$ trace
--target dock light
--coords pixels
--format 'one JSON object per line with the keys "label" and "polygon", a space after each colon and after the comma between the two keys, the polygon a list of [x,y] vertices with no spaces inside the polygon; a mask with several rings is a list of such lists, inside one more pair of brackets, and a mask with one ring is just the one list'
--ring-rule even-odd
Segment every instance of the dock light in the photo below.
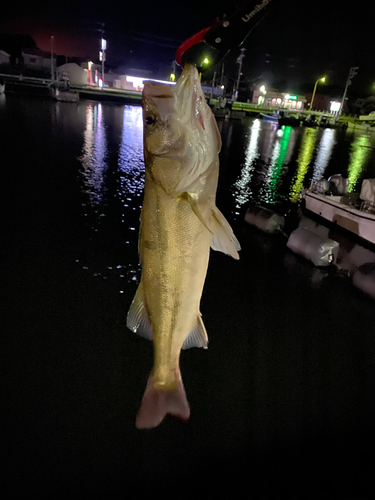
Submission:
{"label": "dock light", "polygon": [[209,64],[209,60],[207,57],[203,60],[203,64]]}
{"label": "dock light", "polygon": [[102,78],[99,78],[99,87],[102,88],[103,88],[103,82]]}
{"label": "dock light", "polygon": [[265,94],[266,93],[266,89],[264,85],[262,85],[259,90],[261,90],[259,91]]}
{"label": "dock light", "polygon": [[223,89],[224,89],[224,85],[221,85],[220,88]]}
{"label": "dock light", "polygon": [[171,81],[175,81],[175,74],[173,73],[170,74],[170,79]]}

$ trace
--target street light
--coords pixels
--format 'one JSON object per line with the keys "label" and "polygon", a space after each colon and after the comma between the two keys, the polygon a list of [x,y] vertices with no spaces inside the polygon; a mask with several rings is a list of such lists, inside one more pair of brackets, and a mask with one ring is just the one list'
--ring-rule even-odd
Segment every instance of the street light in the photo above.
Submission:
{"label": "street light", "polygon": [[318,82],[320,81],[324,83],[326,79],[325,77],[321,77],[323,78],[319,78],[315,83],[314,90],[312,96],[310,107],[310,112],[312,109],[312,108],[314,100],[316,90]]}

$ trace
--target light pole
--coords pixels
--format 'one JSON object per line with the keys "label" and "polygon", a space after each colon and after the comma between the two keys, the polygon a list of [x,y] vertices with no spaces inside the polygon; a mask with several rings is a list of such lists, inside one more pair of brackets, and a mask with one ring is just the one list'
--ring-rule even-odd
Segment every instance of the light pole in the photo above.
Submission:
{"label": "light pole", "polygon": [[314,100],[316,90],[318,82],[320,81],[324,83],[325,81],[325,77],[321,77],[323,78],[319,78],[315,83],[315,84],[312,96],[310,107],[310,111],[312,111],[312,108]]}
{"label": "light pole", "polygon": [[51,36],[51,82],[53,82],[54,78],[54,72],[53,55],[53,44],[54,36]]}
{"label": "light pole", "polygon": [[245,56],[244,54],[245,48],[243,48],[242,47],[240,56],[237,58],[236,62],[239,63],[238,77],[235,86],[233,93],[233,100],[237,100],[238,94],[239,85],[240,81],[242,66],[242,61]]}
{"label": "light pole", "polygon": [[344,93],[341,104],[340,109],[338,113],[338,117],[340,118],[345,104],[346,96],[348,87],[352,84],[352,79],[358,72],[359,67],[351,67],[349,73],[345,88]]}
{"label": "light pole", "polygon": [[104,89],[104,62],[106,58],[106,41],[103,37],[101,40],[101,49],[99,53],[99,58],[102,63],[102,86]]}

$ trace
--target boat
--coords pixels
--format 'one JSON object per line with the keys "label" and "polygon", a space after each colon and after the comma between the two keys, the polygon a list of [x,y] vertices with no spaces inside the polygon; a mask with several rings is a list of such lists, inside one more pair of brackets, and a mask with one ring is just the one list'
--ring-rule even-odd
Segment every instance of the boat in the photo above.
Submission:
{"label": "boat", "polygon": [[373,123],[364,121],[356,120],[354,121],[348,121],[347,123],[347,127],[349,130],[360,131],[371,132],[375,132],[375,120]]}
{"label": "boat", "polygon": [[375,122],[375,111],[373,111],[368,114],[369,115],[360,115],[358,119],[364,122]]}
{"label": "boat", "polygon": [[54,96],[57,101],[64,102],[72,102],[74,103],[79,101],[79,94],[78,92],[70,91],[64,91],[57,89],[55,90],[55,94]]}
{"label": "boat", "polygon": [[279,122],[279,117],[278,113],[274,113],[268,114],[260,113],[262,117],[263,120],[272,122],[277,123]]}
{"label": "boat", "polygon": [[3,94],[5,91],[5,82],[4,80],[0,78],[0,94]]}
{"label": "boat", "polygon": [[308,189],[303,191],[300,196],[305,201],[305,209],[330,222],[334,223],[366,241],[375,245],[375,179],[364,179],[362,185],[360,193],[348,193],[348,179],[344,179],[341,175],[330,176],[328,180],[323,179],[315,183]]}
{"label": "boat", "polygon": [[266,121],[277,123],[280,125],[289,125],[291,126],[300,125],[301,119],[294,116],[292,116],[286,113],[282,110],[279,110],[279,111],[268,114],[260,113],[263,119]]}

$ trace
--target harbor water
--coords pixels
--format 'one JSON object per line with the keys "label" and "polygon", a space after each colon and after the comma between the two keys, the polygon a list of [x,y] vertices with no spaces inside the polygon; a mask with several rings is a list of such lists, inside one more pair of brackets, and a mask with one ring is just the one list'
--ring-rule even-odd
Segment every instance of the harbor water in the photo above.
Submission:
{"label": "harbor water", "polygon": [[[359,190],[362,178],[375,177],[375,135],[329,128],[279,127],[256,118],[240,120],[217,120],[223,141],[217,205],[231,223],[242,247],[239,261],[212,251],[200,309],[209,337],[209,350],[192,349],[181,354],[181,370],[192,414],[188,424],[169,418],[154,431],[136,431],[135,418],[152,364],[152,344],[126,329],[126,315],[141,276],[137,246],[144,180],[142,115],[140,107],[90,101],[73,104],[15,95],[2,95],[0,102],[0,148],[3,212],[3,304],[5,311],[2,338],[4,456],[7,461],[3,471],[9,498],[44,491],[56,498],[79,492],[88,495],[162,494],[184,498],[193,494],[213,498],[220,494],[233,498],[282,499],[367,499],[374,467],[372,434],[375,411],[375,301],[355,287],[349,277],[332,267],[323,270],[288,250],[284,235],[268,235],[243,222],[248,203],[259,203],[287,217],[286,232],[298,224],[297,204],[301,190],[320,178],[340,173],[349,178],[349,190]],[[338,232],[342,263],[354,248],[372,258],[374,251]]]}

